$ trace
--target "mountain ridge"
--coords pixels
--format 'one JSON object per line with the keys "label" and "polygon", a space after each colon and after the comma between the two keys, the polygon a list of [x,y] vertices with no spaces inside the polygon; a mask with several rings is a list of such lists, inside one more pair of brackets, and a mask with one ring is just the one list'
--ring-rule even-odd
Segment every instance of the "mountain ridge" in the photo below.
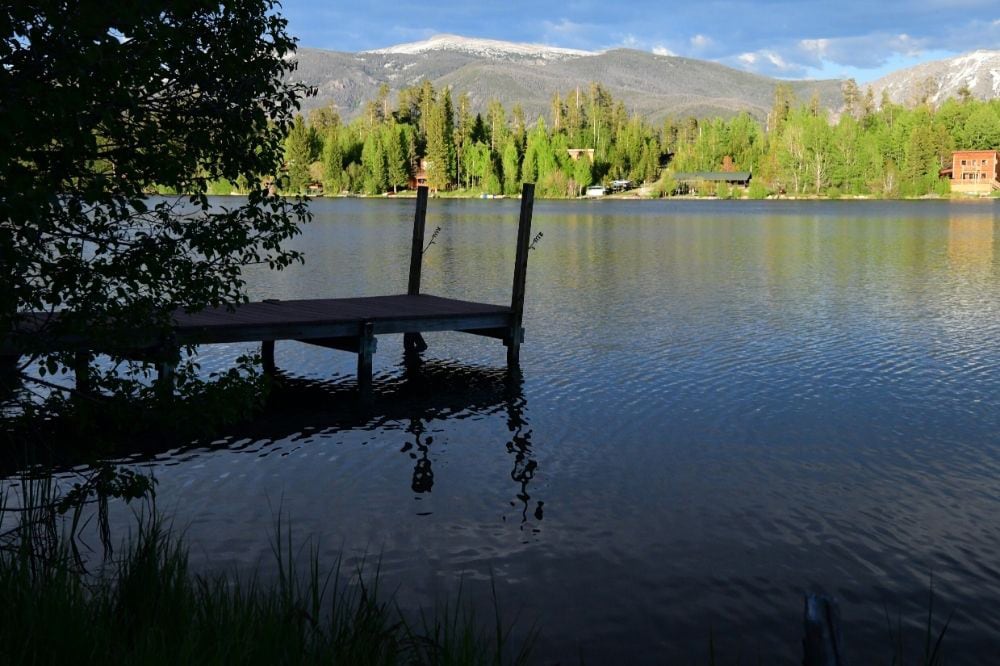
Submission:
{"label": "mountain ridge", "polygon": [[549,58],[565,58],[594,55],[598,55],[602,51],[589,51],[538,44],[469,37],[451,34],[439,34],[422,41],[399,44],[379,49],[367,50],[359,53],[386,54],[416,54],[439,50],[463,51],[476,55],[491,57],[506,55]]}
{"label": "mountain ridge", "polygon": [[[354,53],[300,47],[295,56],[299,68],[291,77],[316,87],[317,96],[303,100],[303,111],[332,103],[346,120],[359,116],[384,83],[392,93],[429,79],[437,89],[449,86],[456,92],[469,92],[474,112],[484,112],[489,101],[496,98],[508,109],[520,103],[529,119],[548,114],[552,97],[598,81],[629,110],[653,122],[669,116],[730,117],[744,110],[762,121],[771,107],[776,86],[788,83],[801,101],[818,94],[821,106],[837,113],[843,106],[841,79],[783,80],[749,72],[715,62],[623,48],[595,51],[441,34],[425,40]],[[908,103],[923,96],[936,103],[968,86],[972,95],[981,98],[1000,97],[1000,51],[980,51],[900,70],[870,83],[878,101],[884,88],[895,102]]]}
{"label": "mountain ridge", "polygon": [[788,82],[800,98],[807,99],[815,92],[825,107],[834,108],[841,103],[840,80],[784,81],[736,69],[719,63],[627,49],[592,52],[440,35],[425,41],[354,53],[300,47],[295,56],[299,68],[291,77],[316,87],[318,95],[303,100],[303,111],[333,103],[345,120],[362,114],[365,103],[375,98],[380,85],[387,84],[393,93],[427,79],[438,89],[448,86],[458,92],[469,92],[474,112],[483,112],[491,99],[497,99],[509,108],[520,103],[529,119],[548,113],[553,95],[598,82],[633,112],[655,122],[667,116],[732,116],[744,110],[763,120],[771,105],[776,85]]}

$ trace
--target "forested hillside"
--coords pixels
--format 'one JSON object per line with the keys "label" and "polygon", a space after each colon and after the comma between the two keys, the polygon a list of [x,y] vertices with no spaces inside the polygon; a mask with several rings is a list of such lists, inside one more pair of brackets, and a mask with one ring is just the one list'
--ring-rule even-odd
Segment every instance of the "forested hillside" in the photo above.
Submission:
{"label": "forested hillside", "polygon": [[[522,181],[537,182],[539,196],[577,197],[587,185],[619,179],[658,184],[658,193],[674,193],[673,172],[719,170],[725,156],[731,156],[735,169],[753,172],[752,196],[781,192],[789,194],[861,194],[891,197],[947,191],[947,183],[937,176],[954,149],[987,149],[1000,147],[1000,101],[950,100],[936,108],[926,101],[906,108],[883,98],[878,106],[870,92],[849,84],[844,89],[845,112],[834,121],[816,100],[797,100],[789,87],[779,87],[765,124],[744,113],[729,119],[670,118],[654,125],[631,113],[600,84],[593,84],[578,97],[575,90],[553,97],[547,115],[528,119],[519,105],[509,109],[494,100],[485,114],[472,114],[468,95],[453,96],[450,90],[437,90],[427,82],[404,90],[393,101],[386,86],[360,117],[346,125],[332,109],[318,109],[297,120],[286,141],[287,189],[304,192],[311,183],[321,184],[324,191],[374,194],[403,189],[425,158],[429,185],[438,190],[461,189],[492,194],[516,194]],[[568,148],[594,149],[594,161],[570,159]]]}

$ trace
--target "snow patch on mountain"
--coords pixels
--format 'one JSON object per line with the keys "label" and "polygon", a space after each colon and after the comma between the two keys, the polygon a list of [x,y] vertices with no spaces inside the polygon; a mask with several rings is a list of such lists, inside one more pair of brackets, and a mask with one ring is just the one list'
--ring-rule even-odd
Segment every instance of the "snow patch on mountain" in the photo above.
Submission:
{"label": "snow patch on mountain", "polygon": [[548,59],[564,59],[595,55],[601,52],[596,52],[526,43],[517,43],[498,40],[471,38],[447,34],[440,34],[423,41],[401,44],[381,49],[367,51],[362,53],[415,55],[436,51],[458,51],[481,57],[495,59],[523,58]]}
{"label": "snow patch on mountain", "polygon": [[1000,50],[980,50],[950,58],[926,63],[892,73],[871,83],[877,99],[885,89],[894,103],[909,103],[928,94],[931,101],[936,104],[957,96],[963,88],[967,88],[973,97],[980,99],[992,99],[1000,97]]}

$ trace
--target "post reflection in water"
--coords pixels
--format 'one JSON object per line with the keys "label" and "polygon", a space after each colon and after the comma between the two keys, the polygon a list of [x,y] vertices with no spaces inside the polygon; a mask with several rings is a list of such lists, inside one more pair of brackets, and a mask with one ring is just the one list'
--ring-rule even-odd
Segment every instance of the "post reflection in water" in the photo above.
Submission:
{"label": "post reflection in water", "polygon": [[[426,430],[424,422],[425,418],[421,415],[414,413],[409,418],[409,425],[405,430],[413,436],[413,441],[406,441],[400,452],[408,453],[415,462],[411,486],[413,492],[420,494],[432,492],[434,482],[434,476],[431,460],[429,456],[430,446],[433,442],[433,437],[424,437]],[[420,383],[421,379],[421,373],[424,362],[419,352],[407,350],[404,352],[403,373],[404,382],[408,384]]]}
{"label": "post reflection in water", "polygon": [[[435,394],[443,398],[449,409],[455,409],[454,399],[462,395],[466,396],[470,407],[488,404],[495,398],[500,409],[506,411],[506,425],[511,436],[505,445],[514,462],[509,477],[519,485],[514,500],[509,501],[512,507],[521,507],[520,518],[521,530],[529,521],[529,513],[537,522],[543,519],[544,501],[535,500],[533,511],[528,487],[539,467],[532,450],[532,433],[525,415],[526,401],[523,391],[523,378],[519,370],[503,371],[450,366],[445,374],[455,382],[449,387],[430,387],[441,379],[442,364],[436,363],[428,367],[418,352],[406,351],[403,359],[402,388],[410,396],[427,396]],[[442,414],[426,410],[422,404],[420,408],[409,415],[406,431],[410,436],[399,451],[409,455],[414,462],[411,489],[415,494],[431,493],[434,486],[433,464],[430,454],[434,438],[427,434],[429,423]],[[492,387],[486,392],[474,390],[476,384]]]}
{"label": "post reflection in water", "polygon": [[[508,392],[506,398],[507,424],[511,437],[506,446],[508,452],[514,456],[514,464],[510,477],[521,486],[516,496],[521,503],[521,522],[522,530],[527,523],[531,497],[528,492],[528,485],[534,477],[538,465],[532,454],[531,438],[532,434],[525,417],[525,400],[522,389],[523,381],[519,371],[514,370],[508,375]],[[542,521],[544,502],[538,500],[533,515],[537,521]],[[511,502],[511,506],[517,506],[516,502]]]}

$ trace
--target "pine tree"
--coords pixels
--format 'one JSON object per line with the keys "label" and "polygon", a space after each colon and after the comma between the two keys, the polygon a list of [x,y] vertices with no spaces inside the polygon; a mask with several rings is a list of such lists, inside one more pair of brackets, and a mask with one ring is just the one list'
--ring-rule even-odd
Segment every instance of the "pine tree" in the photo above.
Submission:
{"label": "pine tree", "polygon": [[473,122],[471,114],[471,99],[466,91],[458,97],[458,105],[457,122],[454,129],[455,163],[455,181],[461,184],[464,158],[464,148],[471,143],[471,137],[473,130]]}
{"label": "pine tree", "polygon": [[793,89],[789,84],[782,83],[775,85],[773,106],[768,118],[767,131],[776,135],[780,133],[787,118],[794,104],[795,95]]}
{"label": "pine tree", "polygon": [[561,97],[558,91],[553,96],[551,102],[551,118],[553,125],[553,131],[556,132],[562,131],[563,118],[565,114],[565,108]]}
{"label": "pine tree", "polygon": [[331,124],[328,128],[324,137],[322,158],[323,170],[323,180],[324,192],[329,194],[340,192],[343,188],[343,155],[340,143],[340,129],[339,124]]}
{"label": "pine tree", "polygon": [[306,190],[310,181],[309,167],[311,162],[311,154],[312,148],[310,138],[310,132],[302,116],[297,115],[285,141],[285,160],[288,179],[288,190],[294,192],[302,192]]}
{"label": "pine tree", "polygon": [[417,92],[419,113],[418,119],[418,141],[421,143],[426,143],[427,137],[428,126],[436,100],[436,95],[433,86],[429,80],[425,79],[422,83],[418,93]]}
{"label": "pine tree", "polygon": [[508,132],[506,117],[506,113],[502,105],[499,101],[494,99],[489,102],[487,114],[487,130],[489,133],[491,151],[497,152],[505,145]]}
{"label": "pine tree", "polygon": [[388,186],[392,187],[394,193],[400,188],[406,186],[410,176],[410,161],[408,150],[407,139],[401,127],[394,123],[390,123],[384,127],[382,139],[387,167],[387,174]]}
{"label": "pine tree", "polygon": [[385,152],[379,132],[371,131],[364,142],[362,153],[362,167],[365,172],[364,189],[367,194],[379,194],[385,192],[388,187],[388,172]]}
{"label": "pine tree", "polygon": [[454,161],[455,149],[453,139],[453,124],[450,91],[446,89],[438,102],[431,107],[430,116],[426,125],[427,138],[426,143],[427,174],[429,186],[437,190],[447,189],[454,180]]}
{"label": "pine tree", "polygon": [[504,193],[508,195],[516,195],[519,189],[520,183],[520,158],[516,144],[513,138],[509,138],[503,148],[502,158],[503,186]]}

